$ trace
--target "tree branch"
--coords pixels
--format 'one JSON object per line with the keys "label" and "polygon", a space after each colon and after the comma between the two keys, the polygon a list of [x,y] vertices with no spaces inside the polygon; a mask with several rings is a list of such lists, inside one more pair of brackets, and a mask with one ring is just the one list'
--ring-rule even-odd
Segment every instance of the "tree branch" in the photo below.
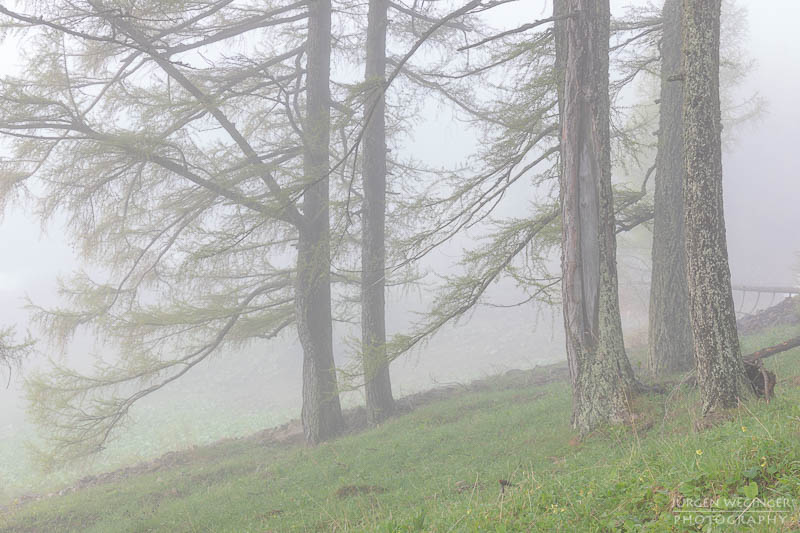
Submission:
{"label": "tree branch", "polygon": [[[201,103],[239,147],[252,164],[263,171],[262,178],[275,198],[279,200],[285,200],[289,199],[273,176],[271,171],[264,165],[255,150],[236,127],[199,87],[190,81],[174,64],[157,50],[143,33],[118,17],[114,17],[106,14],[100,9],[96,0],[89,0],[90,5],[111,24],[130,37],[172,78],[176,80],[181,86]],[[288,201],[282,208],[285,214],[285,218],[298,228],[302,228],[305,222],[293,201]]]}

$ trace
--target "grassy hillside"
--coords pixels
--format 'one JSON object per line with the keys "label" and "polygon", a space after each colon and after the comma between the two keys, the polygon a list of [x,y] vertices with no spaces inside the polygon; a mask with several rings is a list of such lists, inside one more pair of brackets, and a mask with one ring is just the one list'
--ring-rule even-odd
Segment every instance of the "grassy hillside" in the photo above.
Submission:
{"label": "grassy hillside", "polygon": [[[169,386],[137,403],[125,425],[100,456],[94,457],[90,465],[83,464],[42,475],[29,452],[29,444],[41,445],[38,428],[28,421],[23,410],[25,404],[23,392],[15,389],[5,390],[5,380],[0,385],[0,507],[27,493],[48,493],[60,490],[88,474],[97,474],[155,458],[169,451],[210,444],[224,438],[247,436],[264,428],[279,425],[299,416],[301,397],[302,349],[287,331],[287,337],[263,344],[256,344],[240,351],[219,354]],[[517,368],[528,368],[562,359],[564,342],[560,332],[551,330],[552,315],[542,315],[534,322],[529,314],[514,308],[477,312],[468,323],[445,329],[420,351],[395,362],[392,367],[392,388],[400,397],[451,382],[467,383],[475,379]],[[364,404],[363,391],[349,391],[342,394],[343,407]],[[340,344],[336,347],[337,363],[346,367],[351,349]],[[494,338],[493,331],[508,331],[499,339]],[[76,353],[66,361],[81,360],[81,355]],[[360,335],[360,330],[352,332],[351,337]]]}
{"label": "grassy hillside", "polygon": [[[0,516],[0,532],[165,532],[366,531],[370,532],[447,531],[780,531],[800,528],[800,349],[769,359],[769,365],[780,377],[773,402],[753,401],[708,424],[700,424],[696,392],[687,387],[670,387],[670,393],[637,398],[631,406],[636,415],[631,425],[602,429],[579,444],[569,426],[570,402],[568,384],[561,382],[540,386],[519,386],[518,379],[497,378],[489,390],[459,393],[390,421],[380,427],[310,449],[288,443],[266,443],[256,438],[231,441],[169,456],[150,471],[93,485],[67,494],[6,508]],[[744,340],[746,351],[778,341],[795,332],[786,328]],[[773,507],[763,507],[755,497],[762,498]],[[702,507],[704,501],[716,501],[713,508]]]}

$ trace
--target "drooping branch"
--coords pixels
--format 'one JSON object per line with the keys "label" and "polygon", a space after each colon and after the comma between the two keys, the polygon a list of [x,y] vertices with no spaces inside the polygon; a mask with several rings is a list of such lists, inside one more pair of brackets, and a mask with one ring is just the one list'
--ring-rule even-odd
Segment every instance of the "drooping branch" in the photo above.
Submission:
{"label": "drooping branch", "polygon": [[71,132],[80,133],[88,139],[92,139],[110,147],[125,151],[133,158],[142,162],[151,162],[208,190],[235,203],[262,214],[272,214],[273,212],[269,207],[232,189],[228,189],[216,181],[209,180],[191,171],[187,166],[167,157],[145,149],[143,147],[131,144],[130,140],[119,136],[96,131],[75,117],[72,121],[58,121],[0,122],[0,132],[9,135],[14,135],[14,130],[60,130],[67,133]]}
{"label": "drooping branch", "polygon": [[559,17],[551,17],[538,20],[534,22],[525,24],[517,28],[499,33],[483,39],[477,42],[460,47],[456,50],[460,52],[475,48],[496,40],[516,34],[525,32],[543,25],[572,17],[574,15],[566,15]]}
{"label": "drooping branch", "polygon": [[[516,221],[511,223],[489,239],[489,243],[483,248],[467,256],[462,264],[468,269],[466,274],[449,279],[437,298],[432,309],[427,313],[425,319],[417,324],[417,330],[409,334],[395,336],[390,342],[387,351],[387,356],[391,360],[395,359],[430,337],[447,324],[457,320],[476,306],[488,288],[502,273],[507,271],[519,254],[544,234],[553,235],[553,231],[547,231],[558,218],[559,212],[555,210],[545,210],[533,220]],[[546,294],[559,283],[558,279],[544,279],[538,288],[534,289],[534,298]]]}
{"label": "drooping branch", "polygon": [[270,10],[232,26],[227,27],[221,31],[192,43],[177,45],[167,48],[164,52],[164,56],[167,57],[189,51],[225,40],[237,37],[252,30],[265,28],[303,20],[308,18],[308,12],[303,12],[282,18],[275,18],[276,16],[307,6],[306,0]]}
{"label": "drooping branch", "polygon": [[[51,454],[43,458],[52,461],[56,457],[59,462],[77,460],[102,450],[114,432],[126,417],[134,404],[178,379],[213,353],[219,350],[242,317],[253,310],[251,303],[258,297],[286,287],[285,280],[258,287],[245,296],[227,316],[209,317],[209,319],[225,319],[213,336],[181,357],[170,360],[160,360],[143,357],[134,359],[124,366],[106,367],[100,375],[86,376],[54,363],[55,373],[47,378],[36,376],[29,381],[28,388],[34,407],[32,413],[36,422],[50,428],[54,432],[48,439],[52,445]],[[293,321],[291,317],[275,323],[269,335],[276,335]],[[110,398],[103,397],[105,392],[115,393],[131,385],[135,391]]]}
{"label": "drooping branch", "polygon": [[8,377],[6,386],[10,385],[12,377],[12,370],[19,367],[24,359],[30,354],[34,344],[33,340],[29,339],[21,343],[16,342],[13,338],[15,333],[11,327],[0,330],[0,368],[5,368],[8,373]]}
{"label": "drooping branch", "polygon": [[[399,12],[421,21],[434,24],[439,22],[439,19],[429,16],[419,11],[407,7],[399,3],[394,2],[390,2],[389,7]],[[444,24],[447,27],[463,31],[470,31],[469,27],[456,21],[450,21]]]}

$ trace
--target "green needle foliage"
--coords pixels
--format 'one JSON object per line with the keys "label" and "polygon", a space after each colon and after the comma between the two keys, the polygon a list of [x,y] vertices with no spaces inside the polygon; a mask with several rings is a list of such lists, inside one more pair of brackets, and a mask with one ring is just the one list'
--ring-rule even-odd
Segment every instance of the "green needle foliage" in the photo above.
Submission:
{"label": "green needle foliage", "polygon": [[2,7],[2,25],[28,49],[18,75],[6,75],[0,82],[0,129],[9,153],[0,164],[0,190],[5,203],[27,195],[43,221],[62,221],[89,268],[62,283],[63,308],[34,307],[37,321],[56,346],[65,347],[79,328],[96,334],[108,348],[90,373],[79,372],[60,362],[28,381],[33,418],[48,430],[46,452],[59,460],[78,458],[101,449],[137,400],[185,374],[211,354],[275,336],[294,322],[292,246],[299,217],[295,202],[304,190],[301,156],[305,4],[253,2],[115,2],[88,0],[77,2],[25,2],[18,12]]}

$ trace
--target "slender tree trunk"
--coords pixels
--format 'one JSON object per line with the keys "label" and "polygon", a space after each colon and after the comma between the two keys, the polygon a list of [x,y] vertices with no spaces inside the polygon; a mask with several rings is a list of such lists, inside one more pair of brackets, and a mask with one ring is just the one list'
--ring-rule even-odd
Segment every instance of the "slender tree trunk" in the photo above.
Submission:
{"label": "slender tree trunk", "polygon": [[299,338],[304,352],[302,421],[306,443],[313,445],[336,436],[343,426],[333,354],[330,267],[329,180],[330,101],[331,7],[330,0],[316,0],[309,4],[309,36],[307,46],[307,105],[305,122],[304,171],[308,185],[303,198],[303,223],[299,232],[296,290],[296,310]]}
{"label": "slender tree trunk", "polygon": [[689,282],[690,317],[695,343],[695,357],[704,413],[736,406],[739,399],[752,393],[746,377],[739,344],[730,280],[723,209],[721,140],[721,123],[719,87],[720,0],[684,0],[683,51],[684,91],[683,119],[684,123],[684,154],[686,169],[686,180],[684,189],[687,273]]}
{"label": "slender tree trunk", "polygon": [[684,175],[683,150],[683,84],[673,78],[681,72],[682,14],[682,0],[666,0],[663,10],[663,36],[661,44],[661,83],[659,137],[655,176],[654,219],[652,259],[652,276],[649,317],[649,369],[654,376],[684,370],[694,367],[693,342],[689,317],[688,288],[686,276],[685,255],[683,188]]}
{"label": "slender tree trunk", "polygon": [[610,10],[608,0],[566,0],[566,13],[571,14],[566,23],[567,56],[565,73],[561,151],[563,160],[561,190],[563,235],[562,248],[562,290],[568,359],[573,391],[572,425],[584,435],[603,422],[622,421],[627,413],[627,395],[635,386],[636,382],[624,348],[618,298],[615,229],[611,180],[609,106],[609,54]]}
{"label": "slender tree trunk", "polygon": [[[567,0],[553,0],[554,31],[555,53],[555,61],[554,65],[557,88],[558,105],[559,115],[559,124],[561,128],[561,132],[563,135],[565,92],[565,81],[567,62],[568,43],[567,40],[567,20],[565,17],[568,11]],[[563,174],[563,150],[560,165],[560,173]]]}
{"label": "slender tree trunk", "polygon": [[388,362],[386,358],[385,293],[385,218],[386,168],[385,94],[382,89],[385,81],[386,57],[386,43],[388,0],[370,0],[368,20],[366,59],[366,82],[372,86],[365,110],[365,127],[363,165],[364,195],[362,218],[362,276],[361,287],[362,309],[362,351],[364,363],[367,414],[370,423],[378,423],[391,414],[394,408]]}

